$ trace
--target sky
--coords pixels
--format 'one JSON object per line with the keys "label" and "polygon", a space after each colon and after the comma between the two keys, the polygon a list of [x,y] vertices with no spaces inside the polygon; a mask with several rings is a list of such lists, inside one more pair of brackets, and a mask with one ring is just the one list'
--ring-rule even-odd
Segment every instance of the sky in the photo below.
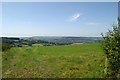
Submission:
{"label": "sky", "polygon": [[2,33],[0,33],[2,36],[11,37],[19,37],[38,36],[77,36],[96,37],[100,37],[102,32],[105,33],[108,29],[112,29],[112,25],[117,23],[118,11],[118,3],[116,2],[6,2],[2,3]]}

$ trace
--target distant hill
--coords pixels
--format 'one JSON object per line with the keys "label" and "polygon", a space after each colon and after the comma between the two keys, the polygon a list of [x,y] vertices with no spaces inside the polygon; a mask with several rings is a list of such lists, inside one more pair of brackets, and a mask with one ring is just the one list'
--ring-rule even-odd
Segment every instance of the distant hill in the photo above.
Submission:
{"label": "distant hill", "polygon": [[57,43],[77,43],[90,42],[97,42],[101,40],[103,38],[101,37],[68,37],[70,36],[66,37],[54,36],[49,37],[51,36],[34,36],[29,38],[38,39],[45,40],[45,41]]}
{"label": "distant hill", "polygon": [[9,37],[4,37],[0,38],[0,39],[2,42],[2,50],[4,51],[10,49],[12,47],[17,47],[28,46],[32,46],[34,44],[40,44],[44,46],[60,45],[67,45],[75,43],[85,43],[94,42],[98,42],[103,38],[99,37],[58,37],[60,36],[56,37],[52,37],[48,36],[49,37],[45,36],[39,37],[40,36],[34,37],[36,36],[32,37],[24,37],[20,38],[16,37],[11,37],[7,38]]}
{"label": "distant hill", "polygon": [[41,43],[47,44],[45,43],[49,44],[47,43],[54,44],[65,44],[80,43],[84,43],[93,42],[97,42],[101,40],[103,38],[99,37],[68,37],[70,36],[66,37],[62,37],[58,36],[54,37],[53,35],[53,37],[49,36],[35,36],[31,37],[25,37],[19,38],[15,37],[17,38],[13,37],[15,38],[9,37],[10,38],[6,37],[2,37],[2,42],[5,43],[16,44],[14,45],[18,44],[16,45],[26,43],[27,44],[32,43],[30,44]]}

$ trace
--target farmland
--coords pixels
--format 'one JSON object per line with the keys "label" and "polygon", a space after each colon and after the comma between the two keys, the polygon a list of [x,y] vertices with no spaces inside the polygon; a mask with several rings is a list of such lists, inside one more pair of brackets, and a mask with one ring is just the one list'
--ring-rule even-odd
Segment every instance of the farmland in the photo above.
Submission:
{"label": "farmland", "polygon": [[2,74],[3,78],[100,78],[104,77],[104,61],[105,59],[102,48],[100,43],[85,43],[81,44],[64,45],[60,46],[59,45],[53,46],[42,46],[36,45],[32,46],[14,47],[2,53],[3,58],[2,65]]}

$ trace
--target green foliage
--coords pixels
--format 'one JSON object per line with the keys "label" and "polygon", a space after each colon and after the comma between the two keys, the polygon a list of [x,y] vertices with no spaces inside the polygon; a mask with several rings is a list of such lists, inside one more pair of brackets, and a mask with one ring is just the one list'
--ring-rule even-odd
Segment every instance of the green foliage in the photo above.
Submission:
{"label": "green foliage", "polygon": [[103,39],[102,44],[103,42],[103,48],[106,55],[107,60],[106,58],[107,61],[106,66],[107,69],[106,70],[106,77],[109,78],[118,78],[118,76],[120,68],[120,37],[119,26],[115,25],[113,25],[113,30],[109,30],[104,36],[102,33]]}
{"label": "green foliage", "polygon": [[2,51],[6,51],[11,48],[13,47],[9,44],[7,43],[2,43]]}

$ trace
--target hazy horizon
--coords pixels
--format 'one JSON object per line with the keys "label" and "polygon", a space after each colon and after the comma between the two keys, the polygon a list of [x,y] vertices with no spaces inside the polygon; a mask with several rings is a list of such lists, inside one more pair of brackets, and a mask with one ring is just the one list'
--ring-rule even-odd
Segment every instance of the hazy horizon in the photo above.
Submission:
{"label": "hazy horizon", "polygon": [[0,33],[2,36],[3,37],[23,37],[42,36],[74,36],[81,37],[79,36],[88,37],[101,37],[101,33],[103,32],[103,33],[107,31],[108,29],[112,29],[112,24],[116,24],[117,23],[118,11],[118,3],[116,2],[37,2],[39,3],[33,2],[19,2],[21,3],[13,2],[3,2],[2,5],[2,22],[3,24],[2,33]]}
{"label": "hazy horizon", "polygon": [[103,37],[101,36],[0,36],[3,37],[19,37],[17,38],[24,37]]}

